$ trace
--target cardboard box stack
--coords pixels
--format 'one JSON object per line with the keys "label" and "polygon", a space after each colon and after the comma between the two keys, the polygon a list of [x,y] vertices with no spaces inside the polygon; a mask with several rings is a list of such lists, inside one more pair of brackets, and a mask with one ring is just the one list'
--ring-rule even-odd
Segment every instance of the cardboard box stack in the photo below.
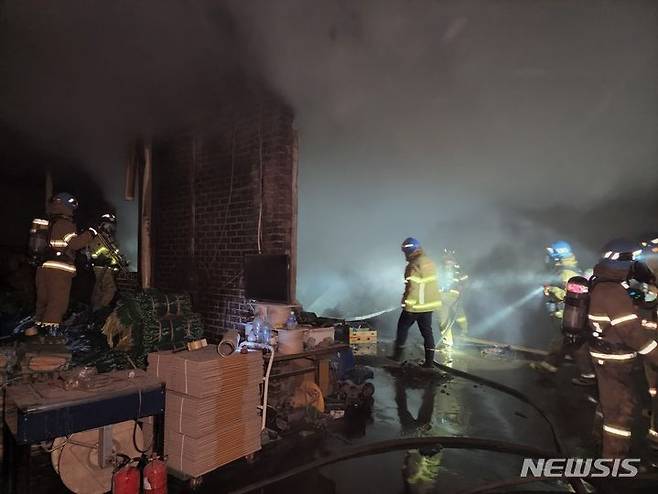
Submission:
{"label": "cardboard box stack", "polygon": [[261,418],[259,409],[260,401],[260,385],[263,379],[263,358],[260,352],[252,351],[245,354],[236,353],[224,358],[219,356],[214,344],[196,351],[151,353],[148,357],[148,372],[166,382],[165,450],[170,468],[191,477],[198,477],[223,465],[252,453],[260,449]]}

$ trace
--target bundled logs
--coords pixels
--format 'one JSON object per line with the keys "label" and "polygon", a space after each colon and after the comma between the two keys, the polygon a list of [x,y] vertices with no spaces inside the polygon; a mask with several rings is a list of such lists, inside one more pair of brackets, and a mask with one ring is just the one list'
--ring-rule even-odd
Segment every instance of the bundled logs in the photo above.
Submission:
{"label": "bundled logs", "polygon": [[165,381],[167,385],[165,447],[169,465],[183,474],[193,477],[198,477],[225,464],[253,453],[260,449],[261,422],[259,409],[260,401],[260,387],[263,377],[263,361],[261,352],[237,353],[225,358],[219,357],[215,345],[210,345],[202,349],[190,352],[160,352],[148,354],[148,373]]}

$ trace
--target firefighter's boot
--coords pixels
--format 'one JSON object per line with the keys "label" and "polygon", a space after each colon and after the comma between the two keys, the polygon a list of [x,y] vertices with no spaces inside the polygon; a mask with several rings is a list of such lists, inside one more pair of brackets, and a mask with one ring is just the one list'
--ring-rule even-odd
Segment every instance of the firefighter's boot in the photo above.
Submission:
{"label": "firefighter's boot", "polygon": [[434,366],[434,358],[435,350],[433,349],[425,349],[425,361],[423,365],[424,368],[433,368]]}
{"label": "firefighter's boot", "polygon": [[389,359],[397,362],[401,362],[403,359],[404,349],[405,348],[396,344],[392,355],[388,356]]}

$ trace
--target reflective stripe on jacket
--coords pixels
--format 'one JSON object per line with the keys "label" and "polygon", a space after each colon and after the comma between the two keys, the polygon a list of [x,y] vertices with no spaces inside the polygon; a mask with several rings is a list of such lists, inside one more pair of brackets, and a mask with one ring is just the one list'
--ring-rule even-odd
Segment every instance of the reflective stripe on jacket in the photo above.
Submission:
{"label": "reflective stripe on jacket", "polygon": [[111,255],[109,249],[102,243],[98,237],[97,237],[92,240],[89,246],[89,248],[93,266],[116,267],[117,263],[116,257]]}
{"label": "reflective stripe on jacket", "polygon": [[658,365],[658,343],[642,325],[642,320],[638,316],[634,305],[625,288],[622,284],[625,280],[623,276],[613,271],[598,274],[595,267],[595,274],[606,280],[597,282],[591,292],[588,316],[592,334],[591,354],[595,359],[613,361],[629,361],[640,355]]}
{"label": "reflective stripe on jacket", "polygon": [[76,270],[74,262],[75,260],[75,251],[87,246],[93,239],[91,232],[87,231],[77,235],[75,225],[68,217],[58,217],[53,220],[50,232],[49,245],[47,260],[42,264],[42,268],[59,270],[75,274]]}
{"label": "reflective stripe on jacket", "polygon": [[435,263],[421,251],[409,260],[405,271],[405,289],[402,304],[406,311],[415,313],[430,312],[437,309],[441,306],[437,281],[437,273]]}

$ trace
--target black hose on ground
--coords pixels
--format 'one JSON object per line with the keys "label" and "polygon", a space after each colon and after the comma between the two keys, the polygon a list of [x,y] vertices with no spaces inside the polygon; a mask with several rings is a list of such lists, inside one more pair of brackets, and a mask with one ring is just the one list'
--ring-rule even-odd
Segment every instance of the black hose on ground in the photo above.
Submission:
{"label": "black hose on ground", "polygon": [[315,460],[263,480],[258,481],[231,492],[228,494],[245,494],[297,475],[335,463],[359,457],[386,453],[394,450],[409,449],[416,449],[427,446],[439,446],[443,448],[468,449],[477,449],[519,455],[526,457],[541,458],[552,457],[556,453],[529,446],[502,441],[478,438],[447,436],[430,436],[424,437],[400,438],[361,445],[339,453]]}
{"label": "black hose on ground", "polygon": [[529,405],[537,411],[548,424],[556,450],[560,455],[564,455],[564,448],[560,440],[552,423],[544,411],[524,394],[515,389],[497,382],[460,370],[439,363],[435,361],[433,365],[445,372],[477,383],[497,390],[510,395]]}
{"label": "black hose on ground", "polygon": [[[463,371],[448,366],[434,361],[435,366],[445,372],[480,384],[510,395],[531,406],[545,421],[548,425],[558,454],[561,458],[565,456],[565,450],[552,422],[543,410],[537,405],[526,395],[515,389],[497,382]],[[570,479],[569,482],[573,487],[577,494],[586,494],[587,490],[584,485],[581,479]],[[555,456],[553,453],[546,457]]]}
{"label": "black hose on ground", "polygon": [[[316,460],[230,492],[230,494],[246,494],[255,490],[330,464],[358,457],[385,453],[392,450],[406,449],[434,445],[451,448],[462,449],[479,449],[538,458],[550,458],[556,456],[556,452],[542,450],[532,447],[509,442],[467,437],[431,436],[430,437],[402,438],[384,441],[358,446],[347,451]],[[480,384],[510,395],[529,405],[539,413],[549,426],[558,455],[564,456],[564,448],[551,421],[543,410],[524,394],[515,389],[494,381],[446,366],[435,361],[435,366],[448,373]],[[517,478],[509,481],[500,481],[479,487],[475,490],[468,491],[468,494],[488,492],[505,486],[500,482],[508,482],[509,486],[529,483],[531,479],[521,479]],[[577,494],[586,494],[587,490],[582,479],[567,479]],[[544,478],[534,478],[532,482],[542,480]]]}

